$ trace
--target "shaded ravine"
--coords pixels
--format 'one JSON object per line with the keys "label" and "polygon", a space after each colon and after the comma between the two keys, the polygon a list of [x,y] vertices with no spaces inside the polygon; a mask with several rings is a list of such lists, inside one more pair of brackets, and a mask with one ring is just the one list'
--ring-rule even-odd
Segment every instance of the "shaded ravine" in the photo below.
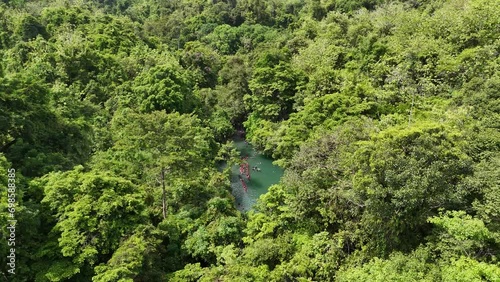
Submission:
{"label": "shaded ravine", "polygon": [[[249,181],[244,176],[243,178],[248,188],[246,192],[239,177],[240,173],[239,166],[237,165],[233,166],[231,170],[231,183],[232,193],[235,198],[237,208],[241,211],[247,211],[251,209],[261,195],[266,193],[271,185],[278,183],[283,173],[283,169],[277,166],[272,164],[273,160],[260,154],[248,143],[241,137],[237,137],[233,139],[236,148],[240,153],[241,157],[248,157],[248,160],[251,176]],[[257,167],[260,171],[253,170],[252,167]]]}

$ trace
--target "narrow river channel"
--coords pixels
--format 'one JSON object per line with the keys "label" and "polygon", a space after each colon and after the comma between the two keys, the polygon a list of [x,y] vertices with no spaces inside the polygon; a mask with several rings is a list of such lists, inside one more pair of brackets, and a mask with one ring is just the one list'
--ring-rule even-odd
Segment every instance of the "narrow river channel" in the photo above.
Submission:
{"label": "narrow river channel", "polygon": [[[241,157],[248,157],[248,161],[250,169],[250,180],[247,180],[244,176],[243,178],[247,186],[247,190],[246,192],[239,178],[239,166],[232,167],[231,180],[232,193],[236,200],[237,208],[241,211],[249,211],[261,195],[266,193],[271,185],[278,183],[283,173],[283,169],[277,166],[272,164],[273,160],[260,154],[249,144],[242,138],[234,138],[234,143],[236,148],[240,153]],[[253,170],[252,167],[257,167],[259,170]]]}

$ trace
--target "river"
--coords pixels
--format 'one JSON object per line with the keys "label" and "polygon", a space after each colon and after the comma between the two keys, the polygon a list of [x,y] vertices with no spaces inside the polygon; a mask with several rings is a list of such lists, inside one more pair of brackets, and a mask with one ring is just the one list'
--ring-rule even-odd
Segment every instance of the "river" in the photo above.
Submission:
{"label": "river", "polygon": [[231,182],[232,193],[235,198],[237,209],[244,212],[251,209],[261,195],[266,193],[271,185],[278,183],[283,173],[283,169],[278,166],[272,164],[272,159],[260,154],[249,144],[242,138],[236,137],[233,141],[237,150],[240,152],[241,157],[248,157],[249,168],[258,167],[261,171],[257,171],[250,169],[251,176],[249,182],[244,176],[243,178],[247,186],[247,190],[246,192],[239,178],[239,166],[232,167]]}

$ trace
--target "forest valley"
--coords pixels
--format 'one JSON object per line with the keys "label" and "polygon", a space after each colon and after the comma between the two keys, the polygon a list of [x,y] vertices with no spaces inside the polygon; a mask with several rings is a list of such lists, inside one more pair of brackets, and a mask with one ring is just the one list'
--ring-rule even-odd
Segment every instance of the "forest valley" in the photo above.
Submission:
{"label": "forest valley", "polygon": [[[158,0],[4,0],[0,2],[0,220],[2,239],[0,246],[1,281],[465,281],[500,281],[500,0]],[[237,211],[229,184],[229,168],[241,161],[230,139],[236,130],[245,130],[248,142],[286,171],[278,184],[271,186],[249,213]],[[15,274],[8,273],[9,237],[8,182],[10,169],[15,169]],[[221,161],[229,164],[224,171],[217,168]]]}

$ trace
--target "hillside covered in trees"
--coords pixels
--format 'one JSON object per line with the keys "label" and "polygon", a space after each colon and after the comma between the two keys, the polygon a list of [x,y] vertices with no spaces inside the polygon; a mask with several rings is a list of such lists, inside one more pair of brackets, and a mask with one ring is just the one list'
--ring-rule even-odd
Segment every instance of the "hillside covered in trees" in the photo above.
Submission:
{"label": "hillside covered in trees", "polygon": [[[0,248],[1,280],[6,281],[483,281],[500,281],[500,1],[496,0],[118,0],[4,0],[0,2],[0,219],[3,239]],[[243,213],[236,209],[229,182],[229,168],[240,160],[230,140],[236,130],[245,130],[248,141],[286,170],[279,184],[271,186],[251,212]],[[8,245],[12,215],[16,218],[15,246]],[[9,272],[9,255],[15,247],[15,274]],[[9,194],[15,194],[15,213],[9,210]],[[8,190],[11,180],[15,178],[15,192]],[[229,164],[225,170],[217,169],[220,162]]]}

